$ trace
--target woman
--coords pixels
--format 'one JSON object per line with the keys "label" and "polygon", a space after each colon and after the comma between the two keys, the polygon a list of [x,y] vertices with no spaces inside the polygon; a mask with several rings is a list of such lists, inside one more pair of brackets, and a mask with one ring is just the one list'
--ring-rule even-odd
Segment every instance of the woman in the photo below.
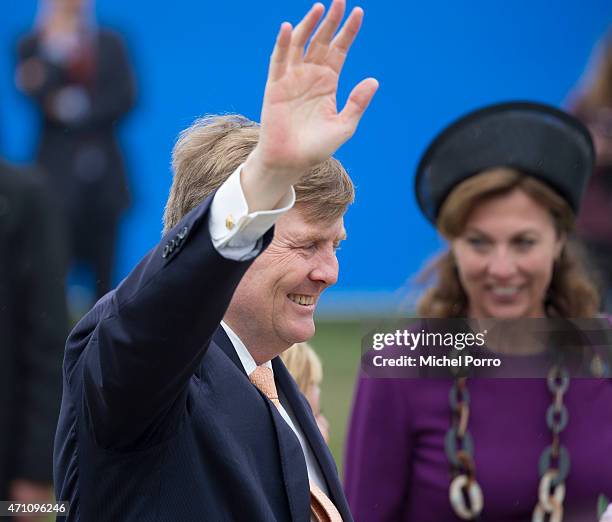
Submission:
{"label": "woman", "polygon": [[[568,389],[563,367],[552,366],[549,379],[375,379],[359,376],[348,440],[345,468],[347,498],[357,521],[419,521],[485,520],[499,522],[533,520],[584,521],[596,519],[598,495],[612,493],[612,468],[606,455],[612,455],[612,384],[609,379],[572,379]],[[580,198],[593,163],[592,143],[586,129],[575,119],[555,109],[540,104],[512,103],[489,107],[466,116],[441,133],[430,146],[417,169],[416,192],[422,211],[448,241],[450,249],[435,263],[436,283],[422,297],[418,306],[419,317],[488,319],[565,318],[591,318],[599,311],[599,297],[569,239]],[[513,345],[506,357],[542,361],[540,352]],[[594,357],[593,369],[600,374],[603,362]],[[553,418],[547,421],[547,411],[554,405]]]}
{"label": "woman", "polygon": [[133,106],[135,95],[132,73],[122,41],[114,32],[98,28],[95,22],[93,0],[41,0],[34,30],[20,41],[17,80],[19,86],[35,103],[41,115],[43,127],[36,160],[46,171],[63,209],[70,234],[72,257],[91,266],[94,271],[98,298],[111,288],[117,230],[120,216],[130,202],[122,155],[115,134],[115,125]]}

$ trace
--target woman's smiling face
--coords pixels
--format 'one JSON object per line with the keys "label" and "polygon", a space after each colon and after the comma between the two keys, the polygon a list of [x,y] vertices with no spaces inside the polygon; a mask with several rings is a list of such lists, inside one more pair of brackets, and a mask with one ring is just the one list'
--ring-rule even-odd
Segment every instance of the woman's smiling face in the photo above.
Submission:
{"label": "woman's smiling face", "polygon": [[527,317],[545,317],[544,302],[552,277],[555,260],[560,254],[563,246],[563,239],[559,237],[550,211],[518,188],[505,194],[489,198],[475,206],[469,215],[462,234],[450,242],[457,265],[460,281],[468,298],[468,316],[478,318],[494,318],[513,319]]}

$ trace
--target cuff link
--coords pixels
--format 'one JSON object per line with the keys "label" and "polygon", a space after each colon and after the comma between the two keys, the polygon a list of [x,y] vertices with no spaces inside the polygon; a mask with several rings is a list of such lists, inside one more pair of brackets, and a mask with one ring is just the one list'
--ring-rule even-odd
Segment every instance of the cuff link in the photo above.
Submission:
{"label": "cuff link", "polygon": [[225,223],[226,228],[231,231],[234,228],[235,224],[233,217],[230,213],[226,218]]}

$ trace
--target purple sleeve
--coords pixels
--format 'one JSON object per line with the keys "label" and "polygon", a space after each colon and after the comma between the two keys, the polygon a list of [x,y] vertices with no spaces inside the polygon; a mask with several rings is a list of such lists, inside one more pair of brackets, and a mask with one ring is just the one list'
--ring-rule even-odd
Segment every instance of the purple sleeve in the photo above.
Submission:
{"label": "purple sleeve", "polygon": [[344,470],[346,495],[356,522],[401,520],[403,510],[405,509],[410,471],[410,459],[412,447],[408,406],[410,398],[403,386],[407,382],[390,379],[371,379],[362,374],[358,379],[350,422],[346,449]]}

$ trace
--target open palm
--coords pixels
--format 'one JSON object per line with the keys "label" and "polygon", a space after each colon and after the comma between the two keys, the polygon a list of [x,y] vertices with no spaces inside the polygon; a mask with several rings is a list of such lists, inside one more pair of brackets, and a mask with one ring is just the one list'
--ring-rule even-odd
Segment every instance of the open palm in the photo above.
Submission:
{"label": "open palm", "polygon": [[293,30],[288,22],[282,24],[271,59],[261,118],[261,131],[258,149],[262,163],[275,170],[284,171],[295,178],[292,182],[297,182],[305,170],[325,160],[353,135],[360,119],[378,87],[377,81],[371,78],[362,81],[353,89],[342,111],[337,111],[336,98],[339,77],[350,47],[360,28],[364,12],[358,7],[353,10],[340,30],[334,37],[344,15],[345,7],[344,0],[334,0],[327,15],[318,28],[305,51],[305,47],[323,13],[323,4],[315,4],[304,18]]}

